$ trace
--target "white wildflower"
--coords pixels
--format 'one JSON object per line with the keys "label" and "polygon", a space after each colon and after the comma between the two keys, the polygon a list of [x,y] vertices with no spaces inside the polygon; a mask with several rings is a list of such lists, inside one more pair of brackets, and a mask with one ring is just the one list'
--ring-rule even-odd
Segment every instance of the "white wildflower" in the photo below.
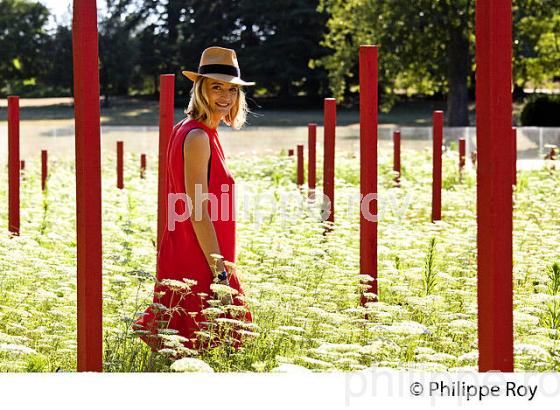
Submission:
{"label": "white wildflower", "polygon": [[204,372],[213,373],[214,371],[207,363],[199,359],[193,358],[183,358],[176,361],[172,364],[170,368],[176,372]]}

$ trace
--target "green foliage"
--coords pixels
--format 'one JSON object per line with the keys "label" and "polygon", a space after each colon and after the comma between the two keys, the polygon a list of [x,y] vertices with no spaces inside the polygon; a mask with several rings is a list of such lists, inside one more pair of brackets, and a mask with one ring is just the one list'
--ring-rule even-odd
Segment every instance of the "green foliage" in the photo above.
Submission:
{"label": "green foliage", "polygon": [[[475,0],[423,0],[411,2],[387,0],[321,0],[319,10],[329,13],[327,28],[322,44],[333,52],[314,63],[327,68],[330,89],[338,100],[355,98],[358,88],[358,49],[361,44],[375,44],[379,46],[379,76],[382,108],[388,109],[395,100],[394,91],[404,91],[406,95],[448,93],[448,122],[452,125],[466,125],[466,87],[474,88],[474,16]],[[529,82],[536,85],[549,83],[560,71],[558,40],[560,29],[560,2],[553,0],[515,0],[514,5],[514,78],[517,85],[522,86]],[[460,111],[456,116],[452,111]]]}
{"label": "green foliage", "polygon": [[422,280],[425,296],[431,295],[434,291],[436,287],[437,283],[437,274],[435,265],[436,247],[437,242],[435,237],[431,237],[430,240],[424,262],[424,266]]}
{"label": "green foliage", "polygon": [[514,80],[517,85],[523,87],[530,83],[533,87],[540,86],[550,86],[554,77],[560,76],[560,49],[558,45],[560,33],[560,3],[555,0],[519,0],[514,2],[514,55],[513,66]]}
{"label": "green foliage", "polygon": [[543,126],[556,127],[560,126],[560,96],[550,95],[540,95],[529,98],[524,106],[520,118],[522,126]]}
{"label": "green foliage", "polygon": [[15,86],[33,78],[48,70],[49,61],[41,58],[44,50],[48,43],[48,36],[44,29],[49,16],[48,10],[42,3],[25,0],[0,0],[0,48],[1,52],[0,63],[0,93],[12,93]]}

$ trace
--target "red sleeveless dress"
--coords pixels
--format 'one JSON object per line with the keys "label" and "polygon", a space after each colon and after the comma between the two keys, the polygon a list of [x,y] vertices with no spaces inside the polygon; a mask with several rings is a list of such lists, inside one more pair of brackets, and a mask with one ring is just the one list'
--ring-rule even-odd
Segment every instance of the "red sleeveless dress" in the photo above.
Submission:
{"label": "red sleeveless dress", "polygon": [[[140,338],[156,351],[162,347],[160,340],[155,336],[161,328],[176,329],[178,334],[190,340],[182,343],[185,347],[197,350],[209,346],[203,338],[197,337],[196,331],[207,330],[207,319],[201,311],[209,306],[207,300],[212,298],[211,286],[213,275],[198,241],[190,218],[182,221],[174,217],[175,221],[174,227],[169,223],[165,226],[157,259],[157,281],[155,286],[153,302],[173,309],[171,313],[150,305],[139,319],[133,324],[133,328],[143,330]],[[196,120],[186,118],[174,127],[167,147],[167,173],[166,194],[185,194],[183,148],[184,139],[190,130],[197,128],[203,129],[208,135],[211,153],[209,161],[208,193],[216,195],[217,201],[207,201],[208,211],[213,223],[221,253],[226,261],[235,262],[235,252],[236,230],[234,194],[234,178],[227,167],[217,131]],[[185,278],[197,281],[190,292],[175,292],[169,287],[159,283],[163,278],[181,281]],[[252,315],[243,300],[234,295],[234,305],[245,307],[235,317],[224,314],[218,316],[252,323]],[[238,296],[243,296],[244,292],[235,273],[228,268],[230,286],[239,292]],[[184,215],[186,205],[184,200],[175,200],[175,215]],[[235,329],[232,336],[240,336]],[[234,343],[234,347],[238,348],[241,343]]]}

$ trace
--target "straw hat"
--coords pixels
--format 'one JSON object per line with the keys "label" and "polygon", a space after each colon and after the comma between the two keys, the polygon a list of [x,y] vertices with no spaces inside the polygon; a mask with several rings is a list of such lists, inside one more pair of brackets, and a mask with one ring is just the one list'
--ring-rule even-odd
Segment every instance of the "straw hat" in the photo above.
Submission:
{"label": "straw hat", "polygon": [[254,82],[248,82],[241,79],[239,66],[236,54],[234,50],[215,46],[212,46],[204,50],[201,56],[198,72],[190,71],[182,71],[182,74],[194,82],[200,76],[201,76],[229,83],[241,85],[254,85]]}

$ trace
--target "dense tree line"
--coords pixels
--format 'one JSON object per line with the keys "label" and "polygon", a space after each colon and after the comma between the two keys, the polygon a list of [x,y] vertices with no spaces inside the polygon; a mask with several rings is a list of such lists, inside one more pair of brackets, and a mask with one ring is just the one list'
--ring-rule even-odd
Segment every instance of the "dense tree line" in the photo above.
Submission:
{"label": "dense tree line", "polygon": [[[469,91],[472,97],[475,78],[474,48],[475,38],[475,0],[321,0],[319,9],[329,14],[328,27],[323,44],[333,51],[317,62],[328,70],[332,92],[339,98],[352,98],[357,89],[358,71],[358,60],[356,50],[360,44],[379,44],[380,62],[380,84],[385,103],[389,105],[396,90],[418,94],[445,94],[447,102],[447,120],[450,125],[467,125]],[[513,0],[513,67],[514,85],[519,92],[529,82],[539,85],[560,76],[560,0]]]}
{"label": "dense tree line", "polygon": [[[474,0],[417,0],[413,2],[397,0],[190,0],[97,0],[105,2],[106,10],[99,22],[100,68],[101,91],[107,102],[112,95],[157,95],[160,73],[180,74],[181,69],[196,69],[202,50],[211,44],[233,48],[237,51],[244,77],[257,82],[257,86],[248,88],[251,97],[272,96],[285,101],[296,95],[316,102],[323,96],[334,94],[340,101],[353,102],[358,90],[358,48],[360,44],[378,44],[380,48],[380,93],[384,107],[391,104],[397,91],[415,95],[436,94],[448,98],[448,124],[466,125],[468,100],[474,89]],[[52,30],[45,29],[49,16],[48,8],[32,0],[0,0],[0,94],[72,95],[72,39],[70,21],[60,23]],[[519,91],[528,83],[541,84],[560,76],[560,3],[556,0],[514,0],[514,84]],[[176,93],[184,95],[189,91],[181,79]]]}
{"label": "dense tree line", "polygon": [[[257,82],[257,86],[248,90],[255,96],[267,95],[281,98],[298,94],[315,100],[328,91],[327,77],[323,69],[310,69],[309,61],[323,57],[327,51],[320,43],[327,19],[326,13],[317,12],[318,0],[281,0],[270,2],[251,0],[166,0],[101,0],[106,2],[106,11],[99,20],[100,78],[102,95],[107,98],[112,95],[150,94],[157,95],[159,91],[159,74],[172,73],[179,75],[182,69],[197,70],[201,51],[212,44],[236,49],[244,77]],[[72,94],[72,40],[70,22],[59,25],[48,34],[44,28],[50,14],[45,6],[30,0],[0,0],[0,47],[2,56],[0,64],[0,87],[2,94],[19,91],[32,90],[36,93]],[[176,87],[179,94],[188,92],[188,87]]]}

